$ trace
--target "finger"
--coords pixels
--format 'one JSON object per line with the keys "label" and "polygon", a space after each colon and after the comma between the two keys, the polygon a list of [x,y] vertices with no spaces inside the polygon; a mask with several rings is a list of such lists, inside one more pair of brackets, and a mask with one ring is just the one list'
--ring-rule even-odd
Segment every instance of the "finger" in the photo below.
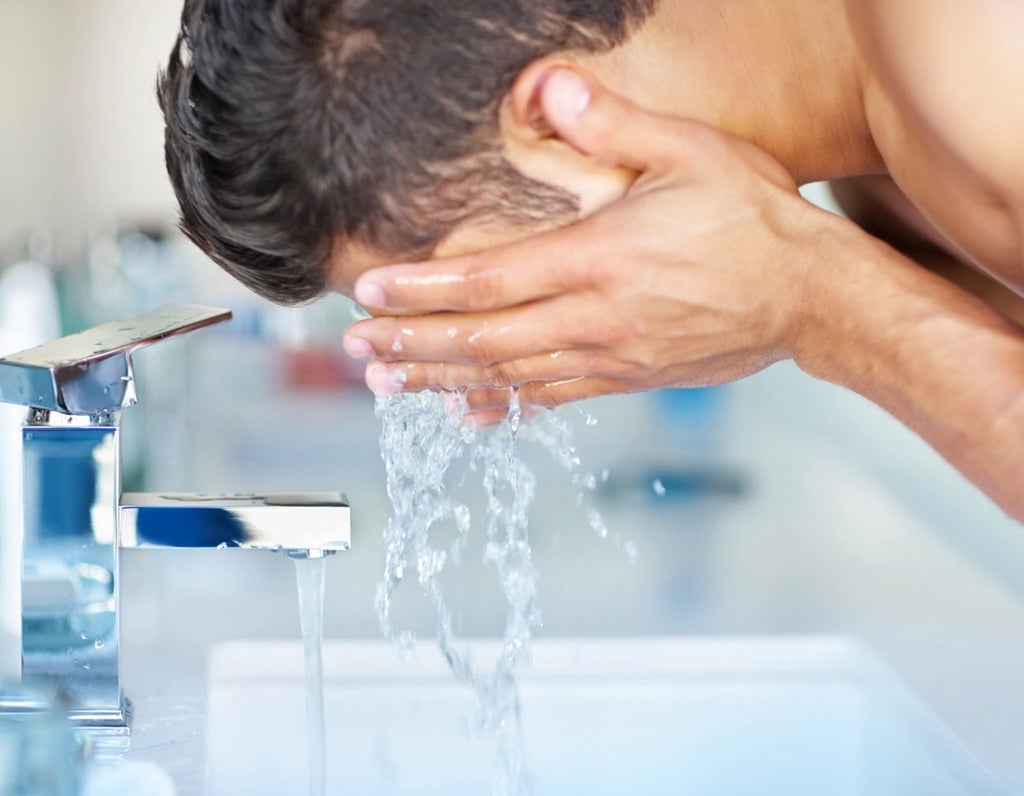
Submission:
{"label": "finger", "polygon": [[508,415],[507,407],[503,408],[498,407],[484,410],[477,412],[467,412],[464,416],[463,421],[465,425],[480,428],[494,426],[506,419]]}
{"label": "finger", "polygon": [[[569,380],[561,380],[524,386],[518,390],[517,397],[524,417],[531,417],[543,410],[574,401],[596,396],[630,391],[628,387],[614,380],[580,378]],[[512,391],[508,389],[472,389],[462,393],[466,408],[466,416],[487,421],[476,423],[480,426],[506,419]]]}
{"label": "finger", "polygon": [[533,382],[523,385],[519,391],[519,399],[522,405],[550,408],[577,401],[600,396],[632,392],[636,389],[626,382],[613,378],[591,377],[574,378],[547,382]]}
{"label": "finger", "polygon": [[[581,376],[621,378],[619,374],[625,375],[630,365],[597,357],[587,352],[573,351],[561,351],[520,359],[504,361],[485,367],[439,362],[405,362],[389,363],[376,359],[367,365],[366,384],[375,394],[383,396],[399,392],[442,391],[468,390],[477,398],[493,391],[504,394],[506,404],[510,388],[533,382],[548,382],[576,378]],[[475,408],[491,408],[485,404]]]}
{"label": "finger", "polygon": [[592,286],[600,271],[596,266],[609,257],[607,235],[601,235],[602,221],[593,215],[582,221],[521,240],[468,255],[418,263],[383,266],[366,271],[357,280],[353,294],[356,301],[368,309],[391,315],[427,314],[445,311],[464,312],[503,309]]}
{"label": "finger", "polygon": [[609,314],[601,298],[595,295],[560,297],[482,316],[475,314],[440,313],[412,318],[386,316],[359,321],[346,330],[343,341],[346,352],[356,358],[376,357],[386,361],[405,361],[448,362],[468,365],[485,366],[538,354],[548,354],[568,349],[584,348],[595,351],[627,339],[630,329],[628,323]]}
{"label": "finger", "polygon": [[[504,403],[499,402],[495,405],[480,409],[472,409],[471,393],[467,393],[467,408],[463,419],[465,424],[476,427],[494,426],[508,418],[508,408],[510,391],[506,390],[504,394]],[[540,409],[520,406],[520,419],[528,419],[536,415]]]}
{"label": "finger", "polygon": [[[600,396],[633,392],[636,388],[625,382],[612,378],[581,377],[572,379],[561,379],[548,382],[532,382],[521,386],[518,391],[518,399],[525,412],[529,407],[550,409],[568,403]],[[487,416],[496,412],[507,412],[511,391],[507,389],[474,389],[465,393],[469,413]]]}
{"label": "finger", "polygon": [[640,173],[662,170],[670,164],[679,165],[688,161],[694,152],[693,145],[703,138],[699,133],[702,126],[691,121],[661,115],[644,110],[632,102],[610,91],[595,81],[588,81],[572,70],[560,68],[547,75],[540,87],[540,105],[546,119],[562,139],[581,151],[609,165],[627,168]]}
{"label": "finger", "polygon": [[489,412],[502,410],[507,411],[512,391],[508,389],[479,388],[481,389],[470,389],[464,393],[467,411],[472,414],[484,414]]}

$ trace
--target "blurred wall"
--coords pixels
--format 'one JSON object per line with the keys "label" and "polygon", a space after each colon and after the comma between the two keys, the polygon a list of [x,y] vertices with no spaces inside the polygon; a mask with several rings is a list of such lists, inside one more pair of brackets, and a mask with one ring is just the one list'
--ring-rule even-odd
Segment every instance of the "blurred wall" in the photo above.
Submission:
{"label": "blurred wall", "polygon": [[29,229],[47,229],[64,239],[75,239],[94,225],[116,221],[174,221],[173,197],[162,165],[162,127],[153,89],[158,68],[166,59],[177,29],[182,0],[0,0],[0,242]]}

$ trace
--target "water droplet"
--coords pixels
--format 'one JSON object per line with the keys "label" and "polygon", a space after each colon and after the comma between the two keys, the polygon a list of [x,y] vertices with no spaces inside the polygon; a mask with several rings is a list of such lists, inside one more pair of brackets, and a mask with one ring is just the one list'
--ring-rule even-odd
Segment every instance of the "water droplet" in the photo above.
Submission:
{"label": "water droplet", "polygon": [[91,668],[91,664],[87,662],[83,662],[85,663],[82,663],[82,668],[86,670],[90,670]]}
{"label": "water droplet", "polygon": [[97,639],[94,643],[94,647],[97,649],[101,649],[104,647],[105,643],[103,639]]}
{"label": "water droplet", "polygon": [[80,638],[83,640],[88,640],[89,636],[87,632],[84,631],[80,633]]}
{"label": "water droplet", "polygon": [[468,532],[471,526],[471,514],[469,508],[462,503],[453,509],[453,513],[458,530],[462,533]]}
{"label": "water droplet", "polygon": [[512,387],[510,390],[510,396],[507,419],[511,430],[511,435],[515,438],[520,427],[522,417],[522,413],[518,395],[519,391],[518,387]]}
{"label": "water droplet", "polygon": [[595,533],[602,539],[607,538],[609,534],[608,529],[597,509],[590,508],[587,513],[590,526]]}
{"label": "water droplet", "polygon": [[653,492],[659,497],[664,497],[666,493],[666,488],[660,478],[655,478],[651,483],[651,487]]}

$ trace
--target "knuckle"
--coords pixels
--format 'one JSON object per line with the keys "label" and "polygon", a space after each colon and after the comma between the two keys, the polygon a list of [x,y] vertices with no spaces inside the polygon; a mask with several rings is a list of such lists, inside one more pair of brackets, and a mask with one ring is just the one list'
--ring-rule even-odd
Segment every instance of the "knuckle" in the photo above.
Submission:
{"label": "knuckle", "polygon": [[494,364],[496,360],[494,346],[490,338],[489,329],[486,327],[465,337],[461,347],[464,359],[471,364],[486,366]]}
{"label": "knuckle", "polygon": [[556,385],[544,384],[540,384],[530,392],[528,401],[529,405],[546,409],[552,409],[560,405],[563,401],[559,399],[559,396]]}
{"label": "knuckle", "polygon": [[602,316],[594,315],[588,318],[581,326],[583,336],[587,343],[598,348],[613,348],[623,345],[635,337],[634,325],[618,316],[613,314],[608,314]]}
{"label": "knuckle", "polygon": [[459,385],[459,375],[456,368],[449,367],[447,363],[439,363],[417,367],[418,363],[410,363],[409,367],[411,380],[418,369],[419,371],[418,381],[422,389],[443,390],[455,390]]}
{"label": "knuckle", "polygon": [[605,375],[618,380],[633,381],[642,376],[646,371],[646,365],[636,357],[617,359],[608,363],[605,369]]}
{"label": "knuckle", "polygon": [[515,386],[521,382],[518,365],[513,361],[492,364],[485,371],[485,375],[486,383],[492,386],[504,387],[506,388]]}
{"label": "knuckle", "polygon": [[475,412],[495,409],[503,407],[503,401],[507,401],[507,395],[501,391],[488,388],[472,388],[466,392],[466,401],[468,409]]}
{"label": "knuckle", "polygon": [[461,301],[461,309],[483,309],[492,307],[502,294],[502,282],[498,271],[484,271],[470,274],[464,280]]}
{"label": "knuckle", "polygon": [[[595,252],[592,248],[580,253],[569,263],[569,267],[558,269],[555,275],[558,280],[558,291],[565,293],[584,287],[606,289],[610,290],[614,289],[621,269],[614,264],[618,259],[610,256],[607,251]],[[613,242],[622,230],[611,226],[604,218],[593,217],[593,224],[595,228],[595,236]]]}

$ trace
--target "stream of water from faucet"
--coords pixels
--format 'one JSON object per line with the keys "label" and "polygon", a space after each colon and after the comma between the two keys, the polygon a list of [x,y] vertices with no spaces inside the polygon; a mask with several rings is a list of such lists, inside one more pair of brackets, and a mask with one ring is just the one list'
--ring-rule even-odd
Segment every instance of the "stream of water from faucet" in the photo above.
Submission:
{"label": "stream of water from faucet", "polygon": [[300,612],[300,621],[303,640],[306,681],[307,743],[309,762],[309,796],[325,796],[325,732],[323,678],[323,625],[325,556],[294,557]]}

